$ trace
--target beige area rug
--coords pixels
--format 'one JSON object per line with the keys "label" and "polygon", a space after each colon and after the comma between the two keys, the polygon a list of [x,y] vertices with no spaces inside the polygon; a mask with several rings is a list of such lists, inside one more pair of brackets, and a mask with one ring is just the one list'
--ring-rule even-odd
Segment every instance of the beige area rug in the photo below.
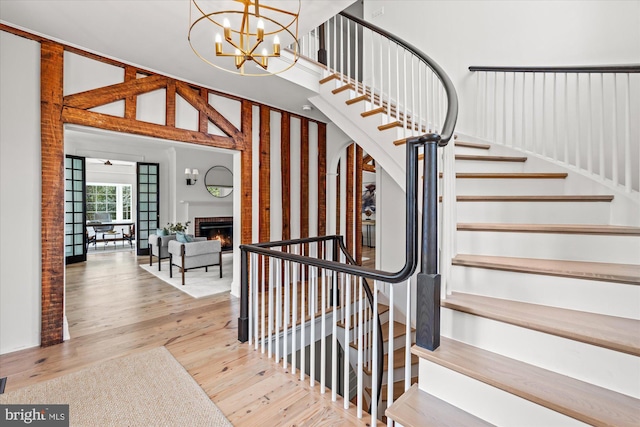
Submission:
{"label": "beige area rug", "polygon": [[160,271],[158,271],[157,259],[155,257],[152,267],[148,263],[140,264],[140,267],[172,286],[181,291],[186,293],[195,298],[200,298],[224,292],[230,292],[233,276],[233,252],[222,254],[222,259],[223,277],[219,278],[219,266],[209,267],[207,273],[204,268],[189,270],[185,273],[185,286],[182,285],[181,274],[178,267],[173,267],[173,278],[169,278],[169,260],[163,260]]}
{"label": "beige area rug", "polygon": [[191,426],[233,426],[179,362],[175,359],[165,347],[159,347],[149,351],[112,360],[60,377],[0,395],[0,404],[69,404],[70,426]]}

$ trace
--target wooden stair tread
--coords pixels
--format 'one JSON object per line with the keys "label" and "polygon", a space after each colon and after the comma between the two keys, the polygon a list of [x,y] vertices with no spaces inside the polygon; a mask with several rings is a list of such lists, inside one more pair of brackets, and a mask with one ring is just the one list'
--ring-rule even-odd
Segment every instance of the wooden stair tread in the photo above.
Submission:
{"label": "wooden stair tread", "polygon": [[563,277],[569,277],[590,280],[606,281],[640,285],[640,265],[559,260],[553,260],[533,258],[526,258],[491,256],[463,254],[459,254],[451,260],[454,265],[520,272],[534,274],[539,274]]}
{"label": "wooden stair tread", "polygon": [[487,150],[491,148],[490,144],[477,143],[461,141],[455,141],[454,145],[458,147],[476,148],[479,149]]}
{"label": "wooden stair tread", "polygon": [[349,83],[334,89],[332,91],[333,94],[337,94],[347,90],[354,90],[355,88],[353,84]]}
{"label": "wooden stair tread", "polygon": [[340,79],[340,75],[336,73],[334,73],[324,78],[319,81],[320,84],[324,84],[332,80],[338,80]]}
{"label": "wooden stair tread", "polygon": [[477,202],[487,201],[502,202],[586,202],[609,202],[613,200],[614,196],[612,195],[465,195],[456,197],[456,201]]}
{"label": "wooden stair tread", "polygon": [[464,411],[434,396],[419,389],[417,384],[415,384],[385,411],[385,415],[401,425],[409,427],[419,426],[424,427],[448,427],[471,426],[490,426],[493,425]]}
{"label": "wooden stair tread", "polygon": [[515,156],[498,156],[476,155],[463,155],[457,154],[459,155],[455,155],[455,160],[460,160],[483,161],[487,161],[510,162],[525,162],[527,159],[527,157]]}
{"label": "wooden stair tread", "polygon": [[[456,178],[461,179],[565,179],[569,175],[566,173],[456,173]],[[440,177],[442,177],[442,173],[440,173]]]}
{"label": "wooden stair tread", "polygon": [[546,333],[629,354],[640,356],[640,320],[631,319],[528,303],[469,294],[454,292],[449,296],[441,301],[441,305],[447,308],[499,321]]}
{"label": "wooden stair tread", "polygon": [[402,127],[402,123],[399,121],[395,121],[393,122],[392,122],[378,126],[378,128],[381,132],[382,131],[390,129],[397,127]]}
{"label": "wooden stair tread", "polygon": [[457,341],[442,337],[440,347],[433,352],[414,346],[411,351],[420,357],[495,387],[589,424],[607,426],[637,426],[640,422],[640,400],[531,365]]}
{"label": "wooden stair tread", "polygon": [[367,117],[382,113],[386,113],[386,109],[383,107],[378,107],[371,110],[365,111],[361,113],[362,118],[363,117]]}
{"label": "wooden stair tread", "polygon": [[344,102],[348,105],[352,105],[355,104],[359,102],[365,101],[369,101],[370,99],[370,97],[369,96],[365,94],[366,95],[361,95],[354,98],[349,99]]}
{"label": "wooden stair tread", "polygon": [[[394,350],[394,362],[393,367],[394,369],[401,368],[405,366],[405,354],[404,347]],[[388,353],[385,353],[383,361],[383,371],[388,371]],[[419,362],[419,358],[412,354],[411,357],[411,365],[415,365]],[[363,370],[367,375],[371,375],[372,371],[365,366]]]}
{"label": "wooden stair tread", "polygon": [[482,231],[505,232],[547,233],[562,234],[577,234],[600,235],[619,235],[640,236],[640,227],[610,225],[570,224],[539,224],[495,223],[458,223],[456,229],[466,231]]}

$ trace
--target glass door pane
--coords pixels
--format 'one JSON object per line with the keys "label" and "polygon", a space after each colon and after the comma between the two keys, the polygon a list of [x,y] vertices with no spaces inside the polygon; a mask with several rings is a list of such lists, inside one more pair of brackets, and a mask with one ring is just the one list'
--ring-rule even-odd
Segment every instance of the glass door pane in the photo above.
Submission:
{"label": "glass door pane", "polygon": [[137,163],[137,210],[138,214],[137,219],[137,255],[149,255],[148,242],[148,235],[154,234],[159,225],[159,164],[155,163]]}
{"label": "glass door pane", "polygon": [[65,159],[65,254],[66,264],[69,264],[86,261],[86,233],[85,201],[86,197],[85,190],[85,158],[76,156],[67,155]]}

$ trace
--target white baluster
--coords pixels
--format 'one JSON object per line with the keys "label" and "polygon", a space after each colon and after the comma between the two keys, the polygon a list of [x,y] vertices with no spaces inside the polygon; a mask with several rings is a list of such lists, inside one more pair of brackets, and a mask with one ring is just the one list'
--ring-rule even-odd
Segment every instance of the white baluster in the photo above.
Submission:
{"label": "white baluster", "polygon": [[621,183],[619,181],[618,154],[618,87],[618,83],[617,74],[613,74],[613,98],[612,121],[612,134],[610,139],[612,146],[612,180],[615,186]]}
{"label": "white baluster", "polygon": [[273,259],[274,268],[273,271],[273,283],[276,287],[275,325],[274,331],[275,335],[275,358],[274,360],[276,364],[279,363],[280,349],[280,330],[282,318],[282,294],[281,277],[279,269],[280,264],[280,260],[276,259]]}
{"label": "white baluster", "polygon": [[318,279],[318,271],[316,267],[309,267],[309,283],[310,287],[309,291],[310,309],[310,343],[310,373],[309,377],[310,385],[313,388],[315,384],[315,355],[316,357],[315,345],[316,341],[315,336],[315,320],[317,296]]}
{"label": "white baluster", "polygon": [[[387,355],[388,359],[387,376],[387,407],[390,407],[394,402],[393,396],[394,372],[393,368],[394,362],[394,324],[395,319],[394,298],[394,284],[390,284],[389,301],[389,329]],[[393,421],[388,417],[387,425],[389,427],[393,427]]]}
{"label": "white baluster", "polygon": [[506,86],[507,82],[507,74],[503,72],[502,75],[503,86],[502,87],[502,144],[507,146],[507,139],[506,135],[507,131],[507,110],[506,106],[507,102],[507,90]]}
{"label": "white baluster", "polygon": [[405,343],[405,381],[404,390],[407,391],[411,386],[411,351],[410,351],[412,343],[411,334],[411,287],[411,279],[407,279],[406,284],[406,303],[405,308],[406,312]]}
{"label": "white baluster", "polygon": [[626,74],[625,100],[624,105],[625,105],[624,118],[624,131],[625,135],[624,140],[624,160],[625,191],[632,192],[632,181],[631,158],[631,137],[630,132],[631,124],[630,115],[631,107],[630,94],[631,90],[629,73]]}
{"label": "white baluster", "polygon": [[357,414],[358,418],[362,418],[363,398],[363,367],[364,369],[363,361],[364,339],[364,321],[363,288],[362,277],[359,277],[357,283],[359,291],[358,298],[358,322],[357,335],[358,333],[357,352]]}
{"label": "white baluster", "polygon": [[521,110],[521,130],[520,147],[522,150],[526,150],[526,121],[525,114],[526,92],[526,77],[527,73],[522,73],[522,79]]}
{"label": "white baluster", "polygon": [[558,161],[558,123],[559,121],[557,115],[557,73],[553,73],[553,87],[552,114],[553,146],[553,153],[552,158],[556,161]]}
{"label": "white baluster", "polygon": [[569,86],[568,77],[568,73],[565,73],[564,84],[564,110],[565,108],[564,117],[564,161],[568,166],[569,162],[569,126],[570,126],[569,111],[568,84]]}
{"label": "white baluster", "polygon": [[[493,128],[492,135],[494,142],[498,142],[497,134],[498,120],[497,100],[498,96],[498,73],[494,71],[493,76],[493,112]],[[440,121],[437,123],[441,123]]]}
{"label": "white baluster", "polygon": [[266,270],[265,265],[266,263],[264,255],[261,255],[262,263],[262,313],[261,343],[262,343],[261,349],[263,354],[265,353],[265,349],[266,341],[265,343],[266,321],[266,300],[267,296],[266,289],[266,282],[265,278]]}
{"label": "white baluster", "polygon": [[338,291],[338,274],[334,271],[332,274],[332,285],[333,305],[332,338],[331,376],[332,400],[334,403],[337,399],[337,391],[338,387],[337,380],[338,363],[337,361],[338,357],[337,349],[338,351],[337,331],[338,315],[337,311]]}
{"label": "white baluster", "polygon": [[476,70],[476,104],[475,135],[481,136],[481,122],[480,118],[483,113],[481,103],[481,98],[480,93],[481,89],[480,84],[480,78],[481,72]]}
{"label": "white baluster", "polygon": [[604,88],[605,84],[604,79],[604,73],[600,73],[601,81],[601,106],[600,113],[601,111],[600,124],[599,147],[599,175],[602,180],[606,179],[605,166],[605,152],[604,148],[605,144],[605,134],[604,129],[606,121],[605,118],[605,92]]}
{"label": "white baluster", "polygon": [[337,73],[337,67],[338,63],[337,52],[338,51],[337,46],[337,15],[333,17],[333,69],[334,73]]}
{"label": "white baluster", "polygon": [[[291,372],[294,376],[296,372],[297,352],[297,336],[296,332],[297,328],[298,296],[298,270],[299,264],[295,263],[292,266],[292,283],[293,291],[292,302],[293,306],[292,315],[292,341],[291,364]],[[294,254],[296,253],[295,249],[292,245],[291,249]]]}
{"label": "white baluster", "polygon": [[536,74],[535,71],[532,75],[532,93],[531,100],[532,104],[531,119],[531,128],[532,132],[531,141],[531,149],[530,151],[535,153],[537,148],[537,139],[536,116],[536,101],[535,103],[536,95]]}
{"label": "white baluster", "polygon": [[253,260],[254,254],[252,253],[249,258],[248,267],[247,265],[249,275],[248,282],[249,282],[247,291],[248,293],[248,314],[249,318],[248,327],[248,340],[247,344],[251,346],[253,342],[253,326],[254,318],[257,313],[254,312],[253,307],[254,293],[256,284],[253,280],[253,265],[254,267]]}
{"label": "white baluster", "polygon": [[376,425],[377,419],[378,401],[377,397],[378,395],[378,368],[379,358],[378,353],[379,349],[378,336],[379,332],[377,324],[379,316],[378,311],[378,285],[377,281],[374,281],[373,298],[373,346],[372,355],[372,379],[371,412],[372,425]]}
{"label": "white baluster", "polygon": [[325,394],[326,380],[326,317],[327,295],[327,287],[326,272],[322,269],[320,275],[322,279],[321,287],[322,285],[322,293],[321,314],[322,318],[321,329],[321,351],[320,374],[320,390],[321,394]]}
{"label": "white baluster", "polygon": [[576,79],[575,88],[576,92],[575,105],[575,113],[576,117],[575,126],[576,131],[575,138],[575,166],[580,169],[581,161],[581,153],[580,149],[581,145],[581,137],[580,132],[581,128],[580,123],[580,85],[579,87],[580,74],[576,74]]}
{"label": "white baluster", "polygon": [[252,254],[252,278],[254,297],[253,304],[254,302],[254,317],[253,315],[254,333],[255,338],[254,341],[254,349],[258,351],[259,341],[259,333],[260,335],[259,324],[260,315],[259,306],[259,296],[260,294],[258,290],[259,286],[258,276],[259,264],[259,258],[258,254]]}
{"label": "white baluster", "polygon": [[288,347],[288,328],[290,320],[290,287],[291,285],[289,280],[290,270],[290,261],[284,261],[284,297],[285,301],[284,306],[284,333],[283,337],[284,341],[283,346],[283,369],[287,369]]}
{"label": "white baluster", "polygon": [[[300,381],[304,381],[304,377],[306,368],[306,319],[305,308],[307,304],[305,299],[307,284],[305,281],[305,265],[301,264],[300,267],[300,275],[301,279],[300,288],[301,298],[300,305],[301,315],[300,319],[301,323],[300,352]],[[301,247],[300,253],[303,255],[304,253]]]}
{"label": "white baluster", "polygon": [[[268,299],[268,313],[267,317],[268,331],[268,358],[272,358],[273,348],[273,312],[274,308],[273,293],[273,280],[269,280]],[[270,278],[273,274],[273,258],[269,258],[269,263],[268,261],[270,275],[266,277]]]}
{"label": "white baluster", "polygon": [[541,140],[542,150],[537,152],[546,157],[546,150],[547,140],[546,135],[547,131],[546,124],[546,84],[547,72],[542,74],[543,79],[542,84],[542,90],[541,113]]}
{"label": "white baluster", "polygon": [[344,286],[346,289],[346,298],[344,302],[346,313],[344,323],[345,327],[344,348],[343,390],[344,409],[348,409],[349,405],[349,394],[350,388],[349,379],[349,347],[350,339],[349,335],[350,327],[351,305],[351,276],[346,274],[346,282]]}
{"label": "white baluster", "polygon": [[587,100],[588,112],[587,135],[587,169],[590,174],[593,173],[592,158],[592,151],[593,118],[593,114],[592,89],[592,85],[591,72],[587,76]]}
{"label": "white baluster", "polygon": [[513,147],[516,143],[516,74],[517,73],[513,72],[512,93],[512,104],[511,111],[512,111],[511,115],[512,119],[511,130],[512,135],[511,136],[511,140],[508,145]]}

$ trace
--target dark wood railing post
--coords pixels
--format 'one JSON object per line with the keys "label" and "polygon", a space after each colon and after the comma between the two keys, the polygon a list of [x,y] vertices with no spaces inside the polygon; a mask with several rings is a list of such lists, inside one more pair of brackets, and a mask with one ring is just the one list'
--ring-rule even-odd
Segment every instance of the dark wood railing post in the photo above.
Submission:
{"label": "dark wood railing post", "polygon": [[319,49],[317,53],[318,62],[324,65],[327,65],[327,57],[325,27],[326,23],[322,23],[319,28]]}
{"label": "dark wood railing post", "polygon": [[248,341],[249,335],[248,329],[249,325],[248,312],[248,303],[250,288],[249,290],[248,269],[248,253],[245,249],[241,249],[241,266],[240,289],[240,316],[238,319],[238,339],[240,342],[244,342]]}
{"label": "dark wood railing post", "polygon": [[437,152],[438,144],[434,141],[428,141],[424,147],[423,200],[421,249],[421,269],[417,277],[417,309],[416,342],[418,346],[430,350],[434,350],[440,346],[440,299],[441,293],[440,276],[437,272],[438,265],[437,260],[437,210],[438,202],[437,185],[438,181],[437,164]]}

